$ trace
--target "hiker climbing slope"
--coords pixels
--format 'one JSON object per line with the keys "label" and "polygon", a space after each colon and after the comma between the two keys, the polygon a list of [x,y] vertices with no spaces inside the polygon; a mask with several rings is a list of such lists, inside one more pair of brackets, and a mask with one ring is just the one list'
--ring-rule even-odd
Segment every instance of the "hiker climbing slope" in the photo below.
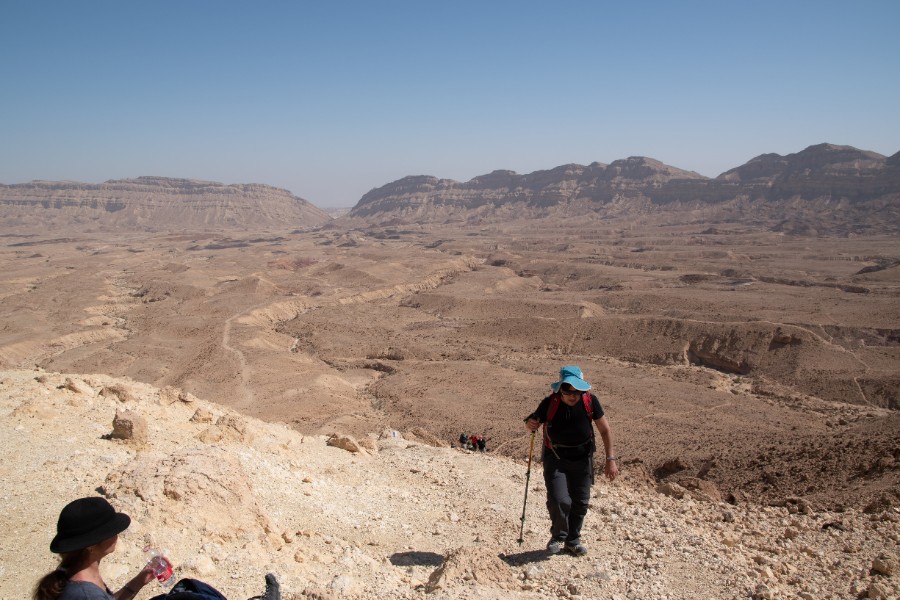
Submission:
{"label": "hiker climbing slope", "polygon": [[604,474],[612,482],[619,474],[610,425],[597,397],[588,391],[592,387],[584,378],[582,370],[576,366],[565,366],[560,371],[560,379],[551,384],[552,394],[543,399],[536,410],[526,418],[526,428],[533,433],[544,423],[542,460],[547,491],[547,506],[551,521],[551,538],[547,545],[547,551],[554,555],[564,550],[576,556],[586,555],[587,550],[581,541],[581,530],[588,508],[591,489],[594,480],[593,457],[596,447],[593,425],[600,434],[605,450]]}

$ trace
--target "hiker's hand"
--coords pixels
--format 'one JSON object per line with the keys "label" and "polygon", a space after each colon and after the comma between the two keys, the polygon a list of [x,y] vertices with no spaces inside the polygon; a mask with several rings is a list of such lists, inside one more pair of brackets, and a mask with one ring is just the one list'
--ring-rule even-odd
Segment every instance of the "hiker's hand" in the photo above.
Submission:
{"label": "hiker's hand", "polygon": [[149,561],[134,579],[142,587],[146,585],[155,579],[155,573],[153,567]]}
{"label": "hiker's hand", "polygon": [[149,562],[136,576],[126,583],[124,587],[114,594],[114,598],[124,600],[128,600],[132,599],[139,594],[140,590],[146,586],[151,581],[156,578],[152,567]]}
{"label": "hiker's hand", "polygon": [[614,461],[606,461],[604,471],[605,476],[612,482],[618,476],[619,472],[617,461],[613,460]]}
{"label": "hiker's hand", "polygon": [[540,426],[540,422],[536,419],[531,418],[533,419],[528,419],[526,422],[526,427],[529,431],[533,432],[537,430]]}

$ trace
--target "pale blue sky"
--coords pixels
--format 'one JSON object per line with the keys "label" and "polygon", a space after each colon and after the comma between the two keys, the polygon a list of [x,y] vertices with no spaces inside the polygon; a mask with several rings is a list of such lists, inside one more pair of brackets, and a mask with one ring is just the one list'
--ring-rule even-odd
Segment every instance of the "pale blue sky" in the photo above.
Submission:
{"label": "pale blue sky", "polygon": [[194,178],[233,183],[263,183],[283,187],[321,207],[354,205],[366,191],[407,175],[425,174],[464,181],[499,168],[525,173],[569,163],[609,162],[637,154],[713,177],[764,152],[792,153],[819,142],[845,144],[890,155],[900,150],[900,1],[891,0],[849,2],[770,0],[568,2],[414,1],[84,1],[0,0],[0,184],[42,179],[93,182],[147,175]]}

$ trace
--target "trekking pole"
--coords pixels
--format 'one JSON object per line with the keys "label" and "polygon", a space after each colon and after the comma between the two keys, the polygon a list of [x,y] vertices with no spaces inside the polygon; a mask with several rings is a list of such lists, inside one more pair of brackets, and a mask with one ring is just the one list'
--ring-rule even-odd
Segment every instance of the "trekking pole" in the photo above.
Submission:
{"label": "trekking pole", "polygon": [[531,435],[531,439],[526,476],[526,483],[521,520],[520,533],[517,543],[522,544],[524,540],[523,535],[526,513],[528,490],[530,479],[530,475],[534,443],[535,435],[535,431],[532,431]]}

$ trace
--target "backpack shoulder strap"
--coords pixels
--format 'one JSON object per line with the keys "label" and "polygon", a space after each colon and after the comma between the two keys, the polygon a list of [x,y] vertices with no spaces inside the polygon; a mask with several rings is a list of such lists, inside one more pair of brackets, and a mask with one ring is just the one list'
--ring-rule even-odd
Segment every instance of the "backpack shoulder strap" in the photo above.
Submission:
{"label": "backpack shoulder strap", "polygon": [[550,440],[547,430],[548,423],[553,419],[558,409],[561,398],[560,393],[556,392],[551,396],[546,419],[543,425],[543,435],[544,445],[548,448],[552,449],[552,443]]}
{"label": "backpack shoulder strap", "polygon": [[593,421],[592,400],[590,392],[585,392],[582,396],[583,403],[584,403],[587,415],[589,419],[589,425],[591,432],[591,442],[592,454],[596,449],[595,429]]}
{"label": "backpack shoulder strap", "polygon": [[546,419],[547,422],[552,421],[558,409],[561,398],[560,394],[557,392],[553,394],[552,393]]}

